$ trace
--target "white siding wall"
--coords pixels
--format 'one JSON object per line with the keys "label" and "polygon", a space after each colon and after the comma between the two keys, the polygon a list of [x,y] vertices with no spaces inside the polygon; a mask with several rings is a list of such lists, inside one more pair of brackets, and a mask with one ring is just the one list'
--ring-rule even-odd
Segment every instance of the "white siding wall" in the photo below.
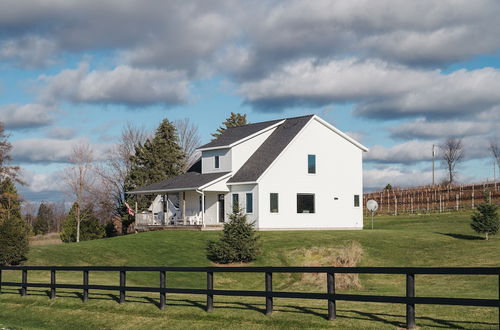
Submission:
{"label": "white siding wall", "polygon": [[[259,180],[259,229],[338,228],[362,228],[362,205],[354,208],[354,194],[360,195],[360,203],[362,203],[362,151],[358,148],[316,120],[312,120],[288,147],[285,151]],[[297,193],[315,193],[315,214],[297,214]],[[279,193],[279,213],[269,213],[270,193]],[[308,154],[316,154],[316,174],[308,174],[307,167],[307,160]]]}
{"label": "white siding wall", "polygon": [[247,221],[251,222],[255,222],[256,227],[258,227],[259,210],[258,185],[254,184],[252,185],[231,185],[231,192],[226,195],[226,209],[227,213],[231,213],[233,208],[232,199],[233,194],[239,194],[239,205],[243,210],[246,214],[246,193],[253,193],[253,211],[251,214],[247,214]]}
{"label": "white siding wall", "polygon": [[205,215],[205,224],[210,225],[214,225],[218,224],[218,192],[205,192],[205,199],[206,207],[205,205],[206,210]]}
{"label": "white siding wall", "polygon": [[260,134],[233,147],[232,146],[231,155],[232,160],[231,162],[232,170],[234,173],[240,169],[240,168],[260,146],[272,133],[277,128],[273,128]]}
{"label": "white siding wall", "polygon": [[[227,172],[231,171],[231,149],[219,149],[215,150],[202,151],[202,173],[208,173]],[[215,156],[219,156],[219,168],[215,168]]]}

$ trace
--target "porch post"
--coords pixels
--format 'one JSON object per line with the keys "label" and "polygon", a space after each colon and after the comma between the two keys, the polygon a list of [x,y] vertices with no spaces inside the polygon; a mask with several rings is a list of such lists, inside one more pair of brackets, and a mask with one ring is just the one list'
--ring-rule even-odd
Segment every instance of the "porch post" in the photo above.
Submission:
{"label": "porch post", "polygon": [[168,192],[165,196],[166,200],[165,205],[166,203],[166,209],[165,211],[166,217],[165,221],[166,225],[169,225],[169,196]]}
{"label": "porch post", "polygon": [[201,209],[202,217],[202,227],[205,228],[205,221],[204,217],[205,213],[205,197],[203,189],[201,192],[202,204],[202,211]]}
{"label": "porch post", "polygon": [[185,226],[186,224],[186,207],[185,196],[185,192],[184,190],[182,196],[183,194],[182,207],[183,223]]}

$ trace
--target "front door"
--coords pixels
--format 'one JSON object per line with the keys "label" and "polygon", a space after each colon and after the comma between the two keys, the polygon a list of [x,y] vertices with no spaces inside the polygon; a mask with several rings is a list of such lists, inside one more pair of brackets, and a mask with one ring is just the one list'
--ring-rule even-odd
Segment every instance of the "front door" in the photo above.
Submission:
{"label": "front door", "polygon": [[218,220],[221,224],[222,223],[225,221],[225,213],[224,198],[224,194],[218,194]]}

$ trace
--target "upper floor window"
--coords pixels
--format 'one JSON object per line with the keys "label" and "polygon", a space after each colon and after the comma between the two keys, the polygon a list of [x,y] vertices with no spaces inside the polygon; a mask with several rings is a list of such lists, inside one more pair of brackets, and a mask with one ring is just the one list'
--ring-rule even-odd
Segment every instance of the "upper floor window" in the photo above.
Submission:
{"label": "upper floor window", "polygon": [[277,213],[279,212],[278,197],[279,199],[278,193],[270,193],[270,212],[273,213]]}
{"label": "upper floor window", "polygon": [[297,194],[297,213],[315,213],[315,195],[313,194]]}
{"label": "upper floor window", "polygon": [[308,173],[311,174],[315,174],[316,172],[316,155],[313,155],[309,154],[308,157]]}
{"label": "upper floor window", "polygon": [[246,193],[246,213],[253,213],[253,194],[251,193]]}
{"label": "upper floor window", "polygon": [[360,195],[354,195],[354,207],[359,207],[360,205]]}
{"label": "upper floor window", "polygon": [[217,168],[221,167],[220,166],[220,160],[219,156],[215,156],[215,163],[214,167]]}

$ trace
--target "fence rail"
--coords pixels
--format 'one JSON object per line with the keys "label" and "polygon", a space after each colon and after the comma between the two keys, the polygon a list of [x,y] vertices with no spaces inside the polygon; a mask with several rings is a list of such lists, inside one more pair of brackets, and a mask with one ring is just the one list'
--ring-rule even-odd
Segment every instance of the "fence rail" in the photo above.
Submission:
{"label": "fence rail", "polygon": [[[89,296],[89,290],[96,290],[119,291],[119,303],[125,303],[126,292],[144,292],[159,293],[160,303],[160,308],[164,309],[166,305],[167,293],[206,295],[207,299],[206,311],[211,312],[214,307],[214,296],[233,296],[264,297],[266,302],[266,316],[273,313],[273,298],[319,299],[327,301],[328,311],[328,319],[333,321],[336,317],[336,301],[347,301],[406,304],[406,324],[409,329],[416,327],[415,318],[415,304],[453,305],[468,306],[493,307],[498,308],[500,325],[500,267],[478,267],[474,268],[456,267],[443,267],[439,268],[423,267],[393,267],[389,268],[381,267],[117,267],[95,266],[0,266],[0,294],[2,286],[19,287],[21,296],[25,296],[29,287],[50,289],[50,299],[54,299],[56,295],[56,289],[72,289],[83,290],[83,302],[87,301]],[[416,275],[486,275],[497,276],[499,285],[498,291],[499,295],[498,299],[459,298],[433,297],[415,297],[415,283]],[[343,273],[370,274],[397,274],[406,276],[406,296],[390,296],[351,294],[340,294],[335,292],[335,274]],[[327,293],[321,293],[273,291],[273,273],[326,273]],[[265,291],[234,290],[226,290],[214,289],[214,273],[264,273]],[[167,272],[191,272],[206,273],[207,283],[206,289],[180,288],[167,288]],[[159,287],[139,287],[126,285],[126,278],[127,272],[159,272]],[[119,286],[89,284],[89,274],[91,272],[119,272]],[[68,271],[83,272],[83,284],[57,284],[55,275],[59,271]],[[50,283],[28,283],[28,271],[50,271]],[[21,282],[2,282],[2,271],[21,271]]]}

